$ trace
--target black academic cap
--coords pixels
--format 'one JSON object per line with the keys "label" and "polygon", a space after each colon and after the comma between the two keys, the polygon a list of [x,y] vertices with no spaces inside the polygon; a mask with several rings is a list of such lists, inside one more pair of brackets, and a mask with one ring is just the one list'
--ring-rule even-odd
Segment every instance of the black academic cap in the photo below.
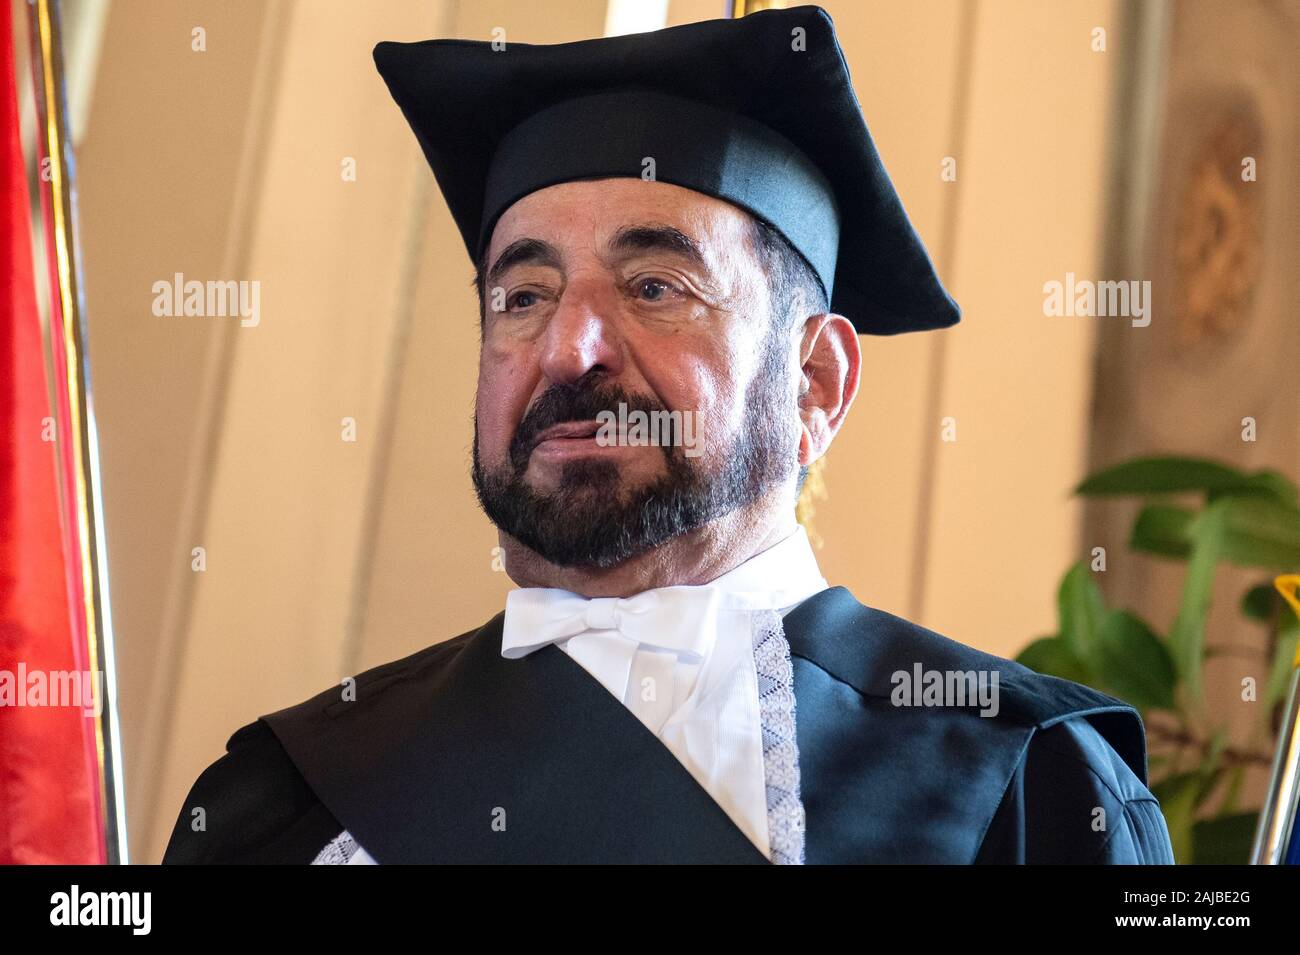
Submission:
{"label": "black academic cap", "polygon": [[869,134],[829,15],[821,8],[806,6],[629,35],[552,45],[446,39],[407,43],[382,42],[374,50],[375,63],[424,150],[472,259],[477,263],[499,216],[514,202],[533,191],[565,181],[615,176],[652,177],[729,201],[772,223],[813,267],[835,311],[849,318],[860,333],[887,334],[952,326],[961,311],[941,285],[925,249],[910,223]]}

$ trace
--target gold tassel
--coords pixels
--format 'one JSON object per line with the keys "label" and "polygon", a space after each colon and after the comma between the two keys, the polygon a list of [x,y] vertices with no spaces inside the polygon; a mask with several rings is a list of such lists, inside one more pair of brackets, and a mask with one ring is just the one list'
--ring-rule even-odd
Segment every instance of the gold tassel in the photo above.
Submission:
{"label": "gold tassel", "polygon": [[796,506],[796,519],[805,529],[814,548],[821,549],[823,545],[823,540],[814,528],[812,521],[816,510],[816,502],[827,499],[828,493],[824,476],[824,467],[826,458],[822,457],[813,462],[810,467]]}

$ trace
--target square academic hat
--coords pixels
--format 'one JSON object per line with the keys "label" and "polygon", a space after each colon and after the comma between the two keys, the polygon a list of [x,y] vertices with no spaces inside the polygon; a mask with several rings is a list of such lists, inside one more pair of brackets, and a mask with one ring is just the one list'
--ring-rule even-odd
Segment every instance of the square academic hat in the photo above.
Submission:
{"label": "square academic hat", "polygon": [[944,288],[892,185],[867,129],[833,25],[824,9],[806,6],[691,24],[645,33],[551,45],[447,39],[408,43],[382,42],[374,50],[375,63],[424,150],[472,260],[478,262],[500,214],[526,194],[561,182],[606,177],[641,177],[653,160],[653,178],[729,201],[774,225],[814,269],[834,310],[850,319],[860,334],[888,334],[952,326],[961,311]]}

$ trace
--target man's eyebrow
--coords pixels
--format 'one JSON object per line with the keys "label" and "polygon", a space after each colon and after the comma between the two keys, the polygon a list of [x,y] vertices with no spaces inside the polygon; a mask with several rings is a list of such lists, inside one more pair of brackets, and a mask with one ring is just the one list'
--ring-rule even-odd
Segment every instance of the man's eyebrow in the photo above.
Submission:
{"label": "man's eyebrow", "polygon": [[520,238],[511,243],[503,250],[487,273],[484,287],[492,287],[497,279],[509,268],[527,263],[559,269],[561,265],[560,255],[555,247],[544,241],[533,238]]}
{"label": "man's eyebrow", "polygon": [[677,254],[706,270],[707,266],[704,254],[695,240],[675,227],[664,225],[635,225],[621,228],[614,236],[609,245],[610,251],[619,256],[642,251],[663,251]]}
{"label": "man's eyebrow", "polygon": [[698,274],[697,278],[706,293],[717,295],[719,291],[718,283],[699,244],[690,236],[673,226],[654,224],[644,224],[623,227],[614,236],[609,245],[611,256],[616,259],[628,257],[638,252],[653,251],[667,252],[681,257],[694,267]]}

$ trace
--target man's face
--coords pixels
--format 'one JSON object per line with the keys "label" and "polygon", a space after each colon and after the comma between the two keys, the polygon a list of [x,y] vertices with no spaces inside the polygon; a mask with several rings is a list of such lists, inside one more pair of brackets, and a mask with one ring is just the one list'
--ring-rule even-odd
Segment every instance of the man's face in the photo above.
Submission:
{"label": "man's face", "polygon": [[[754,502],[797,470],[798,420],[792,363],[797,361],[786,335],[773,336],[768,285],[752,246],[748,214],[730,204],[675,185],[625,178],[568,182],[531,193],[510,207],[497,223],[488,249],[484,325],[475,414],[474,480],[483,508],[498,527],[555,564],[605,568],[647,552],[668,540]],[[677,428],[675,444],[636,445],[599,433],[602,411],[618,416],[621,402],[625,413],[689,412],[693,429]]]}

